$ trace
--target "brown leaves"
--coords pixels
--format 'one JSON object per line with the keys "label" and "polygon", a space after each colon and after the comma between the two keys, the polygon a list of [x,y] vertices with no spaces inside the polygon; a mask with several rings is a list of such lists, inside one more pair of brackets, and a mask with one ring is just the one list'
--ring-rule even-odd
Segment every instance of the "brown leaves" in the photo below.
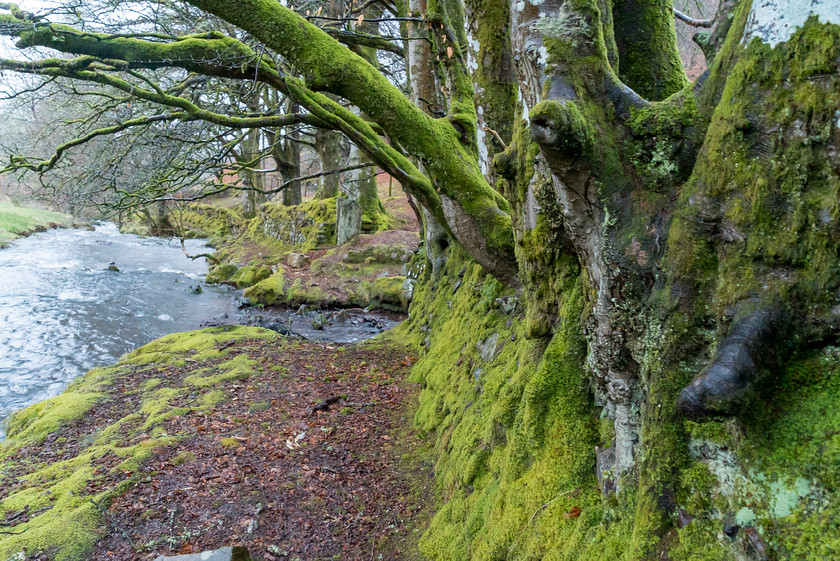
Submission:
{"label": "brown leaves", "polygon": [[[140,469],[149,476],[113,502],[110,512],[117,522],[129,531],[136,544],[147,544],[140,550],[133,550],[117,531],[102,540],[91,560],[145,561],[157,554],[185,553],[215,549],[236,540],[267,559],[339,557],[343,559],[369,558],[372,540],[378,544],[390,536],[405,535],[403,525],[417,514],[416,504],[393,499],[414,494],[402,457],[406,444],[404,433],[395,431],[403,403],[412,393],[399,382],[416,359],[397,348],[360,349],[349,347],[340,351],[319,345],[297,344],[285,348],[261,347],[248,355],[270,367],[241,384],[230,384],[220,388],[225,392],[225,404],[207,412],[169,419],[167,433],[190,435]],[[278,382],[270,366],[282,367],[288,374]],[[272,403],[269,409],[248,408],[255,402]],[[222,447],[221,438],[239,442],[240,446]],[[170,461],[189,452],[192,461]],[[329,402],[331,406],[312,411],[319,403]]]}

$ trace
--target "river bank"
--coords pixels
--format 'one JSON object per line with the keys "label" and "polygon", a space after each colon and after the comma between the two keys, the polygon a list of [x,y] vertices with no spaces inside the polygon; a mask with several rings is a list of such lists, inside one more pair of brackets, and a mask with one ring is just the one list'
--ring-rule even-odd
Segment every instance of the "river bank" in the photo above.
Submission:
{"label": "river bank", "polygon": [[7,440],[0,445],[0,508],[4,533],[0,540],[0,560],[25,551],[18,559],[149,559],[161,554],[195,552],[233,544],[247,545],[255,559],[411,559],[427,513],[419,505],[431,505],[432,473],[418,462],[424,444],[409,429],[410,405],[416,401],[416,387],[405,380],[414,360],[407,349],[389,338],[355,346],[326,345],[287,339],[269,330],[250,327],[222,327],[168,336],[130,353],[112,367],[95,369],[72,384],[65,393],[13,415]]}
{"label": "river bank", "polygon": [[23,207],[0,202],[0,249],[6,247],[9,243],[18,238],[27,236],[33,233],[43,231],[50,228],[61,228],[72,227],[74,222],[71,216],[65,214],[29,207]]}

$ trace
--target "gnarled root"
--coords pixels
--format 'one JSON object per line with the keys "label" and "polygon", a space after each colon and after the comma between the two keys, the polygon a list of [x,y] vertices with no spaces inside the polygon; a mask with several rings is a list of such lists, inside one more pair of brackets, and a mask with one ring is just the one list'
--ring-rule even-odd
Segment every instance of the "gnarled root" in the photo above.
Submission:
{"label": "gnarled root", "polygon": [[711,364],[687,386],[680,393],[677,403],[678,409],[690,419],[699,420],[711,417],[733,416],[759,379],[762,370],[773,366],[777,358],[777,346],[785,330],[785,314],[780,308],[773,306],[750,313],[732,327],[729,334],[720,345],[717,355]]}

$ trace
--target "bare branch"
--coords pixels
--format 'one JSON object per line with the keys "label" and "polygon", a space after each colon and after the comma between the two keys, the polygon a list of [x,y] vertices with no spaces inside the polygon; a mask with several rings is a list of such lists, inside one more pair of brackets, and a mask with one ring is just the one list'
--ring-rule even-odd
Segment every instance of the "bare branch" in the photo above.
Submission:
{"label": "bare branch", "polygon": [[691,18],[691,17],[681,12],[674,8],[673,11],[676,18],[691,26],[696,27],[711,28],[713,24],[713,20],[705,19],[703,20]]}

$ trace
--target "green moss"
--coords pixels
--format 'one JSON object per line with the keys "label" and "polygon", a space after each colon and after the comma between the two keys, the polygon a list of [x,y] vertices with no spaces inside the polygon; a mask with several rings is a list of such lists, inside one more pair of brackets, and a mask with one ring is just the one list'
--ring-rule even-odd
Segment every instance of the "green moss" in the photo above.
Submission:
{"label": "green moss", "polygon": [[251,287],[245,290],[244,295],[254,304],[268,306],[278,305],[285,303],[285,284],[284,271],[279,268],[274,274]]}
{"label": "green moss", "polygon": [[69,390],[57,396],[30,406],[12,415],[7,423],[6,430],[9,438],[14,437],[14,442],[40,442],[49,434],[68,422],[81,418],[105,395],[101,393],[85,391],[85,385],[77,385],[77,391]]}
{"label": "green moss", "polygon": [[305,286],[298,278],[286,289],[285,300],[285,304],[292,307],[297,307],[304,304],[310,307],[318,308],[325,307],[335,302],[335,299],[318,286]]}
{"label": "green moss", "polygon": [[190,451],[181,451],[173,457],[170,461],[173,465],[180,465],[190,463],[195,461],[196,457],[194,453]]}
{"label": "green moss", "polygon": [[[516,84],[509,74],[513,69],[509,29],[510,21],[510,4],[505,0],[494,0],[484,1],[468,0],[472,21],[475,22],[475,38],[479,45],[479,51],[476,55],[477,67],[473,74],[473,81],[476,87],[476,103],[481,108],[485,123],[505,140],[512,138],[517,100]],[[503,148],[494,137],[489,136],[487,142],[490,158]]]}
{"label": "green moss", "polygon": [[238,448],[241,444],[237,439],[233,438],[221,438],[219,442],[222,447],[230,449],[234,448]]}
{"label": "green moss", "polygon": [[263,266],[246,266],[238,269],[234,275],[227,281],[240,289],[246,288],[254,285],[270,277],[273,274],[270,268]]}
{"label": "green moss", "polygon": [[210,410],[214,409],[222,403],[226,402],[225,392],[221,390],[213,390],[200,395],[200,408]]}
{"label": "green moss", "polygon": [[255,238],[264,236],[280,242],[289,248],[293,247],[300,251],[311,250],[323,244],[335,243],[336,198],[317,199],[295,206],[287,206],[277,203],[267,203],[261,207],[259,215],[251,221],[248,227],[248,235]]}
{"label": "green moss", "polygon": [[220,206],[196,204],[191,204],[179,216],[181,222],[187,225],[195,231],[200,232],[202,236],[217,242],[223,240],[228,236],[237,234],[242,228],[245,220],[243,216],[232,210]]}
{"label": "green moss", "polygon": [[253,402],[248,404],[248,411],[252,413],[254,412],[267,410],[271,408],[271,403],[267,402]]}
{"label": "green moss", "polygon": [[251,359],[245,352],[236,356],[232,359],[205,370],[201,370],[183,379],[185,383],[200,388],[204,388],[217,385],[226,382],[245,379],[256,373],[259,362]]}
{"label": "green moss", "polygon": [[207,283],[213,284],[226,283],[231,281],[238,270],[238,266],[231,264],[215,264],[210,266],[208,273],[205,279]]}
{"label": "green moss", "polygon": [[[439,280],[418,285],[410,321],[399,327],[393,336],[415,341],[425,352],[412,371],[412,379],[421,384],[420,405],[414,421],[435,439],[437,485],[442,503],[420,545],[422,553],[434,559],[498,559],[601,558],[599,540],[593,536],[602,516],[600,494],[594,474],[594,449],[598,442],[597,419],[587,390],[584,366],[585,346],[580,324],[583,307],[583,289],[574,264],[557,294],[561,315],[553,338],[525,339],[521,315],[508,316],[495,301],[506,294],[506,289],[476,266],[463,262],[456,251],[449,259],[446,273]],[[478,344],[486,341],[496,334],[496,358],[489,363],[483,362]],[[461,279],[457,273],[464,264],[467,270]],[[582,510],[580,516],[573,516],[575,507]]]}
{"label": "green moss", "polygon": [[[738,301],[760,295],[764,300],[798,300],[800,306],[829,306],[827,287],[837,283],[837,241],[826,230],[838,214],[837,195],[840,184],[827,159],[828,136],[840,98],[829,82],[811,79],[840,55],[837,45],[839,26],[819,24],[813,17],[785,43],[773,49],[759,41],[733,48],[737,55],[711,120],[693,177],[682,190],[681,199],[669,242],[675,249],[671,260],[678,276],[694,279],[698,270],[704,272],[701,278],[717,277],[714,296],[716,313]],[[698,215],[713,212],[725,227],[726,243],[706,239],[695,232]],[[782,280],[771,272],[783,267],[791,272]],[[720,208],[712,208],[716,201],[721,201]]]}
{"label": "green moss", "polygon": [[183,333],[176,333],[159,339],[124,356],[122,362],[134,365],[167,364],[183,363],[184,359],[201,360],[222,357],[228,354],[224,344],[245,338],[271,340],[277,337],[276,333],[268,329],[240,326],[224,326]]}
{"label": "green moss", "polygon": [[614,3],[612,9],[613,36],[618,49],[618,73],[622,80],[643,97],[650,100],[662,100],[684,88],[687,82],[677,48],[674,18],[672,14],[673,5],[670,0],[621,0]]}
{"label": "green moss", "polygon": [[379,278],[375,280],[369,290],[369,306],[377,308],[389,309],[395,311],[406,311],[408,304],[402,290],[402,286],[406,277],[398,276],[396,277],[389,277]]}
{"label": "green moss", "polygon": [[678,532],[678,542],[669,551],[668,556],[675,561],[719,561],[732,558],[732,552],[717,538],[720,531],[720,521],[714,520],[696,520]]}

